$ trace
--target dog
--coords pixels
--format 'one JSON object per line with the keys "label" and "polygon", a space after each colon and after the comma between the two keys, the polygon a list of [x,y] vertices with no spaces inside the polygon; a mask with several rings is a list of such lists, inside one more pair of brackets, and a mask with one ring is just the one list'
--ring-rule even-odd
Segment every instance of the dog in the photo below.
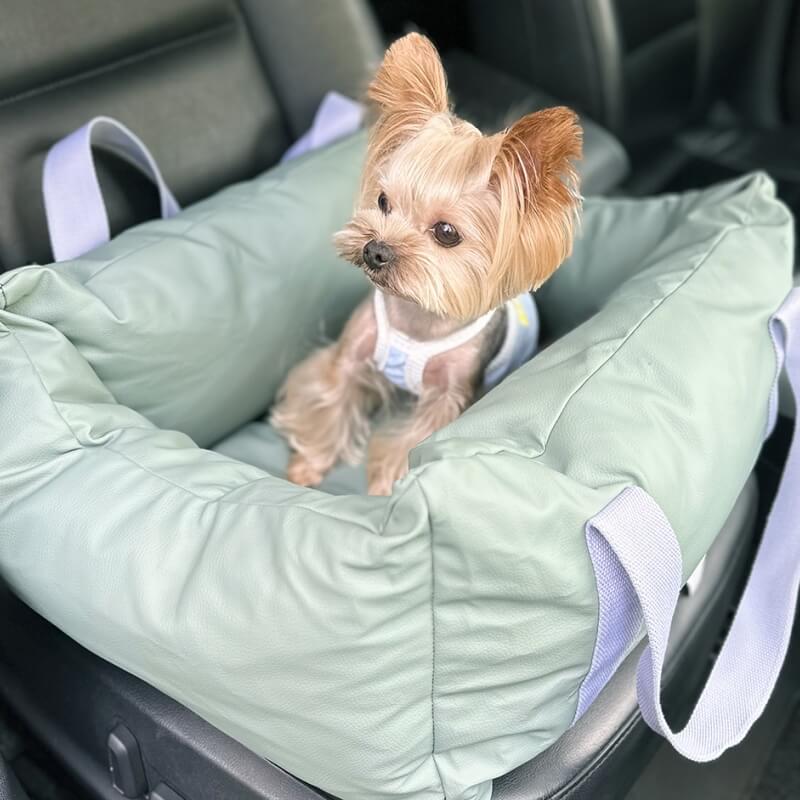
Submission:
{"label": "dog", "polygon": [[[357,208],[351,221],[333,238],[339,255],[362,270],[375,289],[350,317],[338,341],[311,354],[289,373],[269,420],[287,439],[292,451],[286,476],[298,485],[317,486],[337,460],[358,464],[366,450],[369,494],[391,494],[393,483],[407,473],[409,450],[460,415],[481,389],[503,376],[486,380],[513,332],[517,341],[531,295],[569,255],[581,200],[574,163],[581,155],[582,135],[575,112],[563,106],[528,114],[501,133],[488,136],[450,111],[445,74],[436,48],[426,37],[412,32],[391,45],[366,93],[378,113],[371,130]],[[411,397],[410,408],[370,434],[373,414],[399,396]],[[530,358],[522,335],[522,352],[505,353],[505,362]]]}

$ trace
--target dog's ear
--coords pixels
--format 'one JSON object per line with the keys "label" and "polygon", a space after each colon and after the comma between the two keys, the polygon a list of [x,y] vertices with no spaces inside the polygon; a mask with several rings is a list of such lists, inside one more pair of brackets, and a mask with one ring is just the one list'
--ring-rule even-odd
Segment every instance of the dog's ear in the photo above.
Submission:
{"label": "dog's ear", "polygon": [[433,115],[448,111],[446,78],[437,50],[429,39],[417,33],[410,33],[394,42],[385,54],[383,61],[367,91],[368,98],[375,104],[379,115],[371,133],[369,152],[369,164],[376,164],[400,145],[420,131]]}
{"label": "dog's ear", "polygon": [[524,214],[534,206],[539,207],[543,204],[574,204],[576,177],[574,163],[582,155],[582,132],[575,112],[565,107],[553,107],[524,116],[502,135],[502,143],[493,163],[490,182],[505,195],[512,191],[519,209]]}
{"label": "dog's ear", "polygon": [[492,165],[489,184],[500,200],[497,246],[494,259],[501,286],[510,291],[520,292],[540,286],[570,253],[580,199],[574,161],[580,158],[582,150],[582,133],[575,113],[566,107],[554,107],[527,115],[501,134],[501,143]]}
{"label": "dog's ear", "polygon": [[446,78],[437,49],[428,38],[418,33],[409,33],[393,43],[387,51],[379,68],[367,91],[368,98],[376,103],[383,113],[401,113],[424,118],[447,111],[448,106]]}

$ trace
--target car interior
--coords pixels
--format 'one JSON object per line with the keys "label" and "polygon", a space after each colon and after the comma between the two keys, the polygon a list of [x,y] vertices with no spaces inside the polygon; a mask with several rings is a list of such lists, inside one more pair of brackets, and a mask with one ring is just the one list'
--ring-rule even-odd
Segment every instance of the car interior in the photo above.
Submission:
{"label": "car interior", "polygon": [[[359,99],[387,44],[412,29],[428,34],[442,53],[454,109],[485,132],[501,130],[524,113],[562,103],[578,110],[584,134],[584,157],[579,167],[583,194],[634,197],[697,188],[754,170],[764,170],[777,181],[780,197],[795,211],[800,210],[800,6],[796,0],[679,0],[656,4],[624,0],[436,0],[140,0],[134,4],[93,0],[5,0],[0,40],[0,270],[51,261],[40,183],[44,156],[55,141],[98,114],[113,116],[133,128],[150,147],[182,206],[267,170],[308,128],[325,93],[332,90]],[[111,800],[120,796],[158,800],[310,800],[329,796],[264,760],[161,692],[84,649],[30,609],[0,582],[0,800]],[[494,782],[495,800],[717,798],[800,799],[800,634],[796,629],[787,665],[765,713],[744,741],[713,763],[693,764],[670,750],[645,724],[637,707],[635,674],[642,644],[631,653],[586,714],[550,749]],[[781,473],[793,425],[794,409],[787,404],[723,529],[682,595],[671,636],[663,699],[676,726],[690,714],[735,610]],[[100,152],[96,163],[114,234],[157,215],[157,197],[145,178],[121,159]]]}

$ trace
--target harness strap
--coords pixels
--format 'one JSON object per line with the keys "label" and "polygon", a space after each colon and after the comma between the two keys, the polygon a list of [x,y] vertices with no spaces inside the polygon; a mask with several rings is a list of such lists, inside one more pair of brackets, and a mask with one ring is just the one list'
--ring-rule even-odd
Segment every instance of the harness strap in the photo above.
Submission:
{"label": "harness strap", "polygon": [[420,394],[422,387],[422,379],[425,367],[432,357],[456,348],[464,344],[476,336],[487,326],[496,310],[492,310],[460,329],[444,337],[428,341],[418,341],[391,327],[388,317],[384,294],[376,289],[374,293],[374,307],[377,329],[376,343],[373,357],[376,365],[393,383],[415,394]]}

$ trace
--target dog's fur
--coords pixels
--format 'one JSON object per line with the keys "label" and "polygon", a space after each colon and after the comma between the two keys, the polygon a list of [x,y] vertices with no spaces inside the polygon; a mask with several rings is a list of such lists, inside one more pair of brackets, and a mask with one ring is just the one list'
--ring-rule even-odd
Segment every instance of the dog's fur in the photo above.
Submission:
{"label": "dog's fur", "polygon": [[[339,255],[361,268],[384,295],[391,325],[417,340],[443,337],[523,292],[540,287],[570,253],[579,200],[573,161],[581,156],[581,133],[574,112],[561,106],[526,115],[504,132],[487,137],[449,111],[445,75],[437,51],[428,39],[414,32],[393,43],[367,92],[380,114],[371,131],[358,208],[350,222],[334,238]],[[372,296],[356,309],[336,343],[317,351],[290,372],[270,420],[286,436],[293,451],[288,468],[288,479],[303,485],[317,485],[338,459],[357,463],[367,446],[368,485],[371,494],[389,494],[394,481],[406,473],[408,452],[422,440],[457,417],[471,403],[486,366],[502,340],[506,316],[499,312],[474,340],[431,359],[423,374],[423,390],[409,415],[369,437],[371,413],[389,401],[396,389],[376,369],[372,359],[376,335]],[[376,241],[390,245],[394,257],[389,264],[377,269],[365,260],[365,244]],[[456,228],[462,241],[447,248],[437,242],[433,228],[443,220]],[[383,211],[377,198],[385,195]]]}

